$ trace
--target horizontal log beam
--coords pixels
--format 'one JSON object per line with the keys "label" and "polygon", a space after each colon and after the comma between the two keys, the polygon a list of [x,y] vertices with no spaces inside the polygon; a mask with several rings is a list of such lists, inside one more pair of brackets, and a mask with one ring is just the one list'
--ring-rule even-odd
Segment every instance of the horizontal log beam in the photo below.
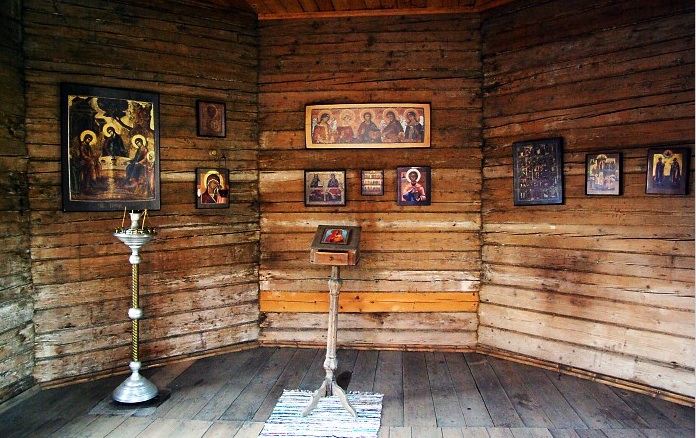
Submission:
{"label": "horizontal log beam", "polygon": [[[457,292],[411,293],[395,292],[365,292],[347,291],[339,294],[339,311],[346,313],[365,313],[388,312],[420,313],[429,312],[476,312],[478,308],[479,297],[477,292]],[[263,291],[260,295],[260,311],[265,312],[317,313],[329,312],[329,292],[300,292],[278,291]]]}

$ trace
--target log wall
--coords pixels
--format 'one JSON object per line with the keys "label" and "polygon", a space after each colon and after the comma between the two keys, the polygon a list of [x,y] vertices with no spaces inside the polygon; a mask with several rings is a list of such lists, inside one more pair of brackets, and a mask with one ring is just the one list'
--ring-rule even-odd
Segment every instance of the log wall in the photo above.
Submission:
{"label": "log wall", "polygon": [[30,271],[27,169],[28,161],[24,126],[25,104],[24,96],[21,15],[21,0],[5,2],[0,11],[0,93],[3,97],[0,101],[0,169],[0,190],[5,194],[0,201],[0,398],[0,403],[29,387],[32,383],[31,375],[33,364],[33,306]]}
{"label": "log wall", "polygon": [[[328,294],[329,266],[309,264],[309,249],[318,224],[361,225],[361,259],[356,267],[343,267],[338,339],[340,344],[368,348],[412,348],[475,347],[480,276],[481,102],[481,77],[479,19],[477,15],[409,16],[290,20],[260,22],[259,113],[261,224],[260,284],[263,319],[260,341],[271,344],[325,344],[328,305],[317,301]],[[397,103],[402,102],[431,103],[431,147],[426,149],[305,149],[305,105],[335,103]],[[339,169],[347,171],[347,205],[342,207],[306,207],[304,203],[304,170]],[[396,206],[396,166],[430,166],[432,170],[432,204],[428,206]],[[360,170],[380,169],[385,171],[385,194],[381,196],[360,196]]]}
{"label": "log wall", "polygon": [[[361,348],[470,349],[524,355],[694,396],[694,224],[693,173],[688,196],[645,195],[646,151],[651,147],[694,145],[694,10],[689,2],[519,0],[476,14],[261,21],[246,13],[234,14],[170,1],[98,0],[14,0],[3,10],[2,77],[0,152],[4,172],[0,184],[13,195],[0,204],[0,225],[3,229],[0,346],[0,400],[29,385],[31,367],[40,382],[54,382],[96,372],[125,372],[129,356],[130,268],[127,249],[110,234],[120,223],[120,213],[61,213],[59,83],[65,81],[150,91],[160,94],[162,207],[148,219],[160,234],[142,250],[141,283],[143,319],[141,356],[145,362],[197,354],[211,354],[258,340],[272,344],[321,345],[325,342],[328,268],[309,264],[309,246],[318,224],[359,225],[363,227],[360,265],[342,269],[340,344]],[[307,104],[397,102],[432,104],[432,147],[425,149],[304,149],[304,109]],[[560,206],[514,207],[512,200],[512,142],[558,136],[565,140],[565,204]],[[600,150],[620,151],[624,156],[624,196],[609,198],[584,196],[584,154]],[[194,168],[215,166],[210,150],[225,153],[233,184],[231,208],[227,210],[195,210]],[[303,183],[304,169],[346,169],[349,199],[345,207],[305,207]],[[432,205],[420,207],[396,206],[396,167],[409,165],[432,167]],[[223,101],[227,107],[227,139],[196,137],[195,102],[200,99]],[[360,169],[385,170],[385,196],[360,196]],[[26,90],[26,150],[24,142],[19,17],[23,12]]]}
{"label": "log wall", "polygon": [[[694,396],[694,192],[692,171],[689,196],[645,195],[648,147],[694,147],[694,4],[690,1],[647,2],[625,1],[531,1],[513,2],[484,15],[482,26],[484,82],[483,282],[481,292],[479,340],[481,344]],[[550,137],[564,137],[565,204],[558,206],[512,206],[512,142]],[[584,194],[585,154],[603,151],[623,152],[623,197],[589,197]]]}
{"label": "log wall", "polygon": [[[31,206],[32,273],[35,289],[36,355],[35,377],[43,383],[94,372],[127,371],[130,340],[130,323],[126,313],[130,303],[130,250],[111,234],[121,224],[122,212],[63,213],[61,207],[59,84],[64,81],[90,85],[133,89],[159,93],[162,210],[149,212],[148,225],[158,228],[158,236],[143,248],[140,269],[141,306],[146,316],[141,322],[141,359],[145,362],[195,354],[206,354],[258,338],[258,292],[259,224],[257,176],[257,41],[255,16],[245,13],[235,14],[163,0],[140,2],[128,0],[67,0],[56,2],[26,0],[24,9],[27,94],[27,143],[29,150],[29,199]],[[223,165],[210,157],[210,149],[226,154],[231,182],[230,209],[195,209],[195,168]],[[198,99],[226,102],[227,139],[197,137],[195,104]]]}

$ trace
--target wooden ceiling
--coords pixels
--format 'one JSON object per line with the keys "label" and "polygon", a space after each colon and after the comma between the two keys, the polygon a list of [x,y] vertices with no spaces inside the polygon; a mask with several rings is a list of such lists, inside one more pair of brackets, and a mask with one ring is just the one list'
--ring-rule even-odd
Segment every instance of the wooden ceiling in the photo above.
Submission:
{"label": "wooden ceiling", "polygon": [[374,16],[416,14],[463,13],[476,13],[509,2],[513,0],[204,0],[200,3],[205,2],[226,8],[248,11],[256,14],[259,20],[280,20],[304,18],[323,18],[357,16]]}

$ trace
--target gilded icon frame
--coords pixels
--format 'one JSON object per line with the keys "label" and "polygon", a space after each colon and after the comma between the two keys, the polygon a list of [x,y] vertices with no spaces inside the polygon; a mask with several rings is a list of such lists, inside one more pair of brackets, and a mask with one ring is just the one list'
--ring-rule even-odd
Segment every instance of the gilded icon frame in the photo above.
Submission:
{"label": "gilded icon frame", "polygon": [[63,212],[91,211],[160,210],[160,170],[159,95],[151,92],[68,83],[60,83],[62,197]]}
{"label": "gilded icon frame", "polygon": [[430,103],[379,103],[377,104],[335,104],[307,105],[305,112],[305,141],[307,149],[372,148],[430,148]]}

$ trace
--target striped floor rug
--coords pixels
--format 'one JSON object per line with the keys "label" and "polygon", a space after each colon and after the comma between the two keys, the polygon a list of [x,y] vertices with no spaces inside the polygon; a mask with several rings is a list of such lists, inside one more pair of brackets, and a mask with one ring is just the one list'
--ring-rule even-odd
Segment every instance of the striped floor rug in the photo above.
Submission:
{"label": "striped floor rug", "polygon": [[383,394],[348,392],[346,397],[357,413],[357,417],[353,417],[344,407],[337,396],[322,397],[316,407],[306,417],[302,417],[301,412],[310,404],[313,392],[296,390],[284,390],[259,436],[265,438],[280,437],[345,438],[373,438],[377,437],[380,424]]}

